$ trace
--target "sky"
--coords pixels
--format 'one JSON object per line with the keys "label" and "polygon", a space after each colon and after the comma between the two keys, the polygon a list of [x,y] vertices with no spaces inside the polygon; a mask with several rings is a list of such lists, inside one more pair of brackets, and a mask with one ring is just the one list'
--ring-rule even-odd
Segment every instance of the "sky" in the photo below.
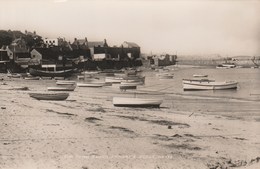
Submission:
{"label": "sky", "polygon": [[89,41],[103,41],[105,38],[110,46],[119,45],[126,41],[137,43],[141,48],[142,53],[154,54],[157,53],[163,53],[183,55],[205,55],[205,56],[218,54],[223,56],[246,55],[255,56],[260,54],[260,0],[0,0],[0,30],[8,30],[35,31],[44,38],[52,38],[63,37],[67,40],[73,42],[74,38],[82,39],[87,37]]}

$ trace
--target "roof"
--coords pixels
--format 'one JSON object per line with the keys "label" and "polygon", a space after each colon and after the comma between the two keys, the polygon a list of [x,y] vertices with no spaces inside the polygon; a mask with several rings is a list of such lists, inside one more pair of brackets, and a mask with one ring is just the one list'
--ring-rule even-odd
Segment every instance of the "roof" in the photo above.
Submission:
{"label": "roof", "polygon": [[88,42],[88,47],[100,47],[98,46],[103,47],[104,47],[104,42],[102,41],[91,41],[93,42]]}
{"label": "roof", "polygon": [[133,42],[129,42],[125,41],[123,44],[124,47],[126,47],[130,48],[135,47],[139,48],[140,46]]}
{"label": "roof", "polygon": [[56,48],[55,47],[51,48],[37,48],[33,49],[35,50],[41,54],[44,59],[53,58],[51,59],[56,58],[60,57],[58,56],[63,56],[67,58],[76,58],[82,55],[85,56],[89,55],[88,54],[88,51],[86,50],[81,49],[77,49],[72,51],[64,51],[66,50],[61,51],[60,48]]}
{"label": "roof", "polygon": [[84,45],[88,42],[87,41],[86,39],[77,39],[75,38],[74,42],[71,44],[76,45]]}
{"label": "roof", "polygon": [[55,50],[51,48],[36,48],[32,50],[35,50],[39,53],[41,54],[43,59],[53,59],[57,58],[61,55],[63,55],[63,53],[61,51]]}
{"label": "roof", "polygon": [[27,49],[19,47],[20,46],[9,46],[8,49],[10,49],[12,52],[17,53],[29,53]]}

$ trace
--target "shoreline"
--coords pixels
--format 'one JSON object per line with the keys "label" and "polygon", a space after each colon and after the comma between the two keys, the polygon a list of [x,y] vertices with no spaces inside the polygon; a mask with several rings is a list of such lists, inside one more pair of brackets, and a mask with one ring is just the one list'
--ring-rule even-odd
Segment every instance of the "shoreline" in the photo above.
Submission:
{"label": "shoreline", "polygon": [[[243,168],[258,167],[260,163],[259,145],[260,135],[258,131],[260,127],[260,121],[258,109],[259,103],[254,100],[250,112],[241,112],[248,109],[248,102],[243,100],[222,100],[217,98],[209,99],[203,96],[202,98],[171,94],[141,96],[145,97],[161,97],[165,100],[159,109],[129,108],[113,107],[112,102],[112,96],[132,95],[132,92],[121,93],[116,87],[105,87],[101,89],[89,88],[76,88],[75,92],[71,92],[67,101],[38,101],[29,97],[28,93],[34,91],[45,91],[47,86],[55,84],[53,80],[30,81],[12,79],[5,85],[1,85],[1,89],[9,89],[13,87],[21,87],[28,86],[30,91],[1,90],[0,128],[1,132],[0,145],[0,168],[8,169],[55,168],[78,168],[82,169],[101,168],[189,168],[203,169],[222,167],[234,168],[239,167]],[[228,102],[230,106],[234,106],[233,113],[223,107],[223,102]],[[208,105],[217,109],[209,110]]]}

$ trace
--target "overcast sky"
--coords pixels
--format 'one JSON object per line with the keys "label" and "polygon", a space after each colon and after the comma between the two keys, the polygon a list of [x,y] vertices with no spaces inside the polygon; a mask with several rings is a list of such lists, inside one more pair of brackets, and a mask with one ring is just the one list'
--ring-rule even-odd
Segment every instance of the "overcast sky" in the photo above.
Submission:
{"label": "overcast sky", "polygon": [[256,0],[169,0],[69,0],[0,0],[0,29],[8,30],[35,31],[41,36],[51,38],[64,37],[68,40],[73,41],[74,37],[81,39],[87,37],[89,41],[100,41],[106,38],[109,45],[119,45],[125,41],[135,42],[141,46],[142,53],[156,53],[161,52],[173,54],[176,53],[181,55],[190,54],[220,54],[224,56],[241,55],[260,55],[260,1]]}

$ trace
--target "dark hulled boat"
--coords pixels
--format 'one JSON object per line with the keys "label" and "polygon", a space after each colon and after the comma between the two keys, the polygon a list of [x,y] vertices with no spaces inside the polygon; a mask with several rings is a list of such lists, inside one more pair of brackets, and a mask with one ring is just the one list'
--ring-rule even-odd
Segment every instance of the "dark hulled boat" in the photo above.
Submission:
{"label": "dark hulled boat", "polygon": [[30,68],[29,71],[30,74],[34,76],[40,76],[55,77],[67,77],[72,75],[75,71],[74,69],[70,69],[59,71],[47,71],[34,69]]}

